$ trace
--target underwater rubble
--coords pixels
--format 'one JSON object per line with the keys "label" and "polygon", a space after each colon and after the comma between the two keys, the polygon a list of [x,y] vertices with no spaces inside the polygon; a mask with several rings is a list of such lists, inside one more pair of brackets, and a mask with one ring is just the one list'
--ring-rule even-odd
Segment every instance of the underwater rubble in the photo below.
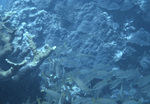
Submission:
{"label": "underwater rubble", "polygon": [[150,58],[150,22],[148,18],[150,17],[150,9],[148,5],[149,0],[103,0],[92,0],[94,1],[86,0],[81,1],[79,0],[29,0],[12,0],[8,10],[4,10],[0,15],[0,96],[0,104],[150,104]]}

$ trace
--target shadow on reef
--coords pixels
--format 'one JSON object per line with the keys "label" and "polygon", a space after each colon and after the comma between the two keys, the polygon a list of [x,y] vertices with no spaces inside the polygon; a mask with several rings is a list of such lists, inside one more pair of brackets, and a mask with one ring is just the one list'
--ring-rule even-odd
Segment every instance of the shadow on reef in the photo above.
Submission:
{"label": "shadow on reef", "polygon": [[36,97],[42,98],[42,95],[39,88],[40,86],[40,78],[36,75],[31,74],[33,75],[28,75],[22,80],[18,82],[14,82],[10,81],[0,82],[0,99],[1,97],[0,102],[0,104],[22,104],[22,102],[27,102],[28,99],[30,99],[30,102],[34,102],[36,99]]}

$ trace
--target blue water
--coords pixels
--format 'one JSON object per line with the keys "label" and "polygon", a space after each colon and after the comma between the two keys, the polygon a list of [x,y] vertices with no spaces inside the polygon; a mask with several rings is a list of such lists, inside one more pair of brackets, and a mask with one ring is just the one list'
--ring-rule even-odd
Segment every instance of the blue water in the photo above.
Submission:
{"label": "blue water", "polygon": [[2,9],[6,9],[9,5],[9,3],[13,0],[0,0],[0,5],[2,5]]}

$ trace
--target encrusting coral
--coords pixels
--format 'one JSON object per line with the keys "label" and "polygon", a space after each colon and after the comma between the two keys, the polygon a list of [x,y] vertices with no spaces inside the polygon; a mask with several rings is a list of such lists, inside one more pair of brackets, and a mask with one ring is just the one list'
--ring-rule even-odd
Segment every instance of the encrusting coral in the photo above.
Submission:
{"label": "encrusting coral", "polygon": [[[0,24],[0,57],[0,81],[4,80],[11,79],[17,80],[28,74],[38,68],[43,62],[52,52],[57,47],[52,47],[52,48],[47,45],[47,44],[42,47],[42,48],[38,50],[36,47],[35,43],[34,43],[32,38],[28,32],[26,32],[24,36],[28,39],[27,40],[30,50],[33,54],[33,58],[30,58],[33,60],[28,60],[28,62],[25,58],[22,62],[19,63],[11,62],[8,58],[11,53],[12,55],[13,50],[13,46],[12,42],[15,36],[15,33],[16,29],[13,29],[6,25],[9,24],[9,21],[6,21],[12,16],[9,16],[14,14],[12,13],[8,15],[4,15],[6,16],[2,18]],[[6,67],[1,67],[1,65],[3,62],[7,63],[10,67],[7,69],[4,68]]]}
{"label": "encrusting coral", "polygon": [[[0,53],[0,57],[4,57],[6,54],[12,50],[12,46],[10,42],[11,40],[11,36],[8,28],[5,28],[5,26],[1,21],[0,23],[0,51],[1,49]],[[6,33],[3,33],[4,30]],[[7,33],[9,34],[6,34]]]}
{"label": "encrusting coral", "polygon": [[[22,67],[20,68],[16,75],[12,77],[14,80],[18,80],[18,79],[23,77],[23,76],[28,74],[35,69],[37,69],[43,62],[56,48],[56,46],[52,47],[52,48],[47,45],[48,44],[44,45],[40,50],[37,50],[36,46],[32,39],[32,38],[29,33],[25,33],[25,34],[28,39],[28,43],[31,50],[33,54],[33,56],[34,56],[32,61],[31,62],[27,62],[27,60],[22,61],[25,63],[27,63]],[[44,49],[43,53],[41,49],[43,49],[44,47]]]}
{"label": "encrusting coral", "polygon": [[[11,34],[14,33],[15,30],[10,31],[10,29],[8,29],[5,25],[5,21],[1,21],[3,22],[0,22],[0,51],[1,49],[0,54],[0,62],[2,62],[7,56],[8,55],[10,54],[12,50],[11,39]],[[4,70],[3,71],[1,67],[0,70],[0,79],[6,79],[12,75],[14,75],[12,74],[16,71],[11,67],[7,70],[6,69]]]}

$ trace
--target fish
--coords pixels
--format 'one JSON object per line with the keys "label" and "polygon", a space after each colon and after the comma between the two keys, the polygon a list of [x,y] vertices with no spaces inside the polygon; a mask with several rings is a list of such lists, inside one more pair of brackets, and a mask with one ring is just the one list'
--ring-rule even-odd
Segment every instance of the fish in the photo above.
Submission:
{"label": "fish", "polygon": [[141,87],[142,87],[150,83],[150,75],[146,76],[145,76],[140,79],[138,83],[138,86]]}
{"label": "fish", "polygon": [[111,82],[110,81],[110,85],[109,88],[112,89],[116,88],[117,86],[121,84],[122,80],[123,79],[117,79],[115,80]]}
{"label": "fish", "polygon": [[89,93],[90,90],[87,86],[83,81],[76,77],[75,79],[74,77],[74,81],[80,89],[87,93]]}
{"label": "fish", "polygon": [[129,100],[123,103],[124,104],[140,104],[140,103],[133,100]]}
{"label": "fish", "polygon": [[99,98],[101,99],[97,99],[95,102],[95,104],[117,104],[117,103],[114,99],[106,98]]}
{"label": "fish", "polygon": [[101,81],[94,85],[93,89],[95,90],[99,89],[100,90],[106,86],[108,85],[108,81],[110,80],[107,79],[105,79]]}

